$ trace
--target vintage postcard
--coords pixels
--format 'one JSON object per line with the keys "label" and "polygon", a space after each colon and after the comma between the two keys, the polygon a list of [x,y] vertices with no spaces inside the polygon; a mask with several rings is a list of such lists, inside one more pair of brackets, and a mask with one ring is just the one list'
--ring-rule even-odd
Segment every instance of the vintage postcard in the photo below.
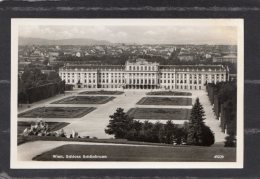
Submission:
{"label": "vintage postcard", "polygon": [[115,169],[128,168],[243,168],[244,142],[243,136],[244,82],[244,23],[242,19],[40,19],[13,18],[11,22],[11,157],[11,168],[29,169],[70,168],[110,168]]}

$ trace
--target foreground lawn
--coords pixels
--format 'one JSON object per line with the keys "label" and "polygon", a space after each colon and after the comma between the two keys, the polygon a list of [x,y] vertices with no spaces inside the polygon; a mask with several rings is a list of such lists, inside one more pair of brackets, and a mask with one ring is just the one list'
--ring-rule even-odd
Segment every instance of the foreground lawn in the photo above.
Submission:
{"label": "foreground lawn", "polygon": [[152,119],[159,120],[157,119],[174,120],[188,120],[190,116],[190,109],[184,109],[166,108],[132,108],[126,113],[130,116],[136,119]]}
{"label": "foreground lawn", "polygon": [[[61,129],[68,125],[70,123],[62,122],[45,122],[47,123],[50,130],[51,131],[56,131]],[[19,121],[18,121],[18,135],[22,133],[26,128],[30,128],[32,123],[33,125],[34,123],[35,122]]]}
{"label": "foreground lawn", "polygon": [[167,95],[172,96],[170,95],[181,96],[190,96],[193,94],[189,92],[185,92],[173,91],[155,91],[153,92],[149,92],[145,94],[148,95]]}
{"label": "foreground lawn", "polygon": [[39,118],[37,117],[44,118],[79,118],[84,116],[92,111],[96,109],[97,108],[91,107],[40,107],[18,114],[18,117],[31,118]]}
{"label": "foreground lawn", "polygon": [[120,95],[124,93],[125,92],[119,91],[108,91],[100,90],[98,91],[86,91],[78,93],[80,94],[87,94],[90,95],[88,94],[93,95]]}
{"label": "foreground lawn", "polygon": [[136,104],[143,105],[174,105],[185,106],[192,105],[192,98],[179,98],[163,97],[144,97]]}
{"label": "foreground lawn", "polygon": [[70,97],[64,98],[60,100],[54,102],[51,104],[104,104],[114,99],[116,97],[104,96],[72,96]]}
{"label": "foreground lawn", "polygon": [[[33,160],[42,161],[165,161],[172,162],[176,161],[181,162],[235,162],[236,154],[236,148],[214,147],[209,147],[187,146],[183,147],[165,146],[124,146],[102,145],[82,145],[68,144],[54,149],[39,155],[33,158]],[[219,159],[214,157],[216,155],[222,155],[225,157],[223,159]],[[77,157],[70,158],[67,156],[70,155],[76,156]],[[60,158],[56,158],[57,154]],[[91,158],[88,156],[92,156]]]}

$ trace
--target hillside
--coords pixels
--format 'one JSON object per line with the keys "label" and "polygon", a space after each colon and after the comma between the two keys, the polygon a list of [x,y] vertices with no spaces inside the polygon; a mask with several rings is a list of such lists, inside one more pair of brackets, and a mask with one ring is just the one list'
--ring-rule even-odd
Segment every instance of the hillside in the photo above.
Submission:
{"label": "hillside", "polygon": [[112,44],[108,41],[101,40],[87,39],[82,39],[76,38],[68,39],[52,40],[40,38],[21,37],[20,37],[19,38],[19,42],[18,40],[19,45],[105,45]]}

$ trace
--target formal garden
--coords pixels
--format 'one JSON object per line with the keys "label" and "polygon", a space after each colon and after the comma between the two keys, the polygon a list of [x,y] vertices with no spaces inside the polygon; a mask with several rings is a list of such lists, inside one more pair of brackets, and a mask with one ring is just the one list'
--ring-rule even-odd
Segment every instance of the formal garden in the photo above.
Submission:
{"label": "formal garden", "polygon": [[189,92],[172,91],[152,91],[154,92],[149,92],[145,94],[148,95],[160,95],[164,96],[162,95],[169,96],[190,96],[193,94]]}
{"label": "formal garden", "polygon": [[115,97],[109,96],[70,96],[54,102],[51,103],[54,104],[104,104],[114,99],[115,99]]}
{"label": "formal garden", "polygon": [[96,109],[97,108],[91,107],[39,107],[34,109],[18,114],[18,117],[23,118],[78,118],[82,117]]}
{"label": "formal garden", "polygon": [[136,104],[141,105],[172,105],[183,106],[187,106],[192,105],[192,98],[186,98],[180,97],[182,98],[166,97],[144,97]]}
{"label": "formal garden", "polygon": [[143,119],[164,120],[188,120],[190,115],[190,109],[178,108],[131,108],[127,113],[127,114],[135,119]]}
{"label": "formal garden", "polygon": [[125,92],[119,91],[110,91],[104,90],[101,90],[97,91],[87,91],[81,92],[78,94],[82,94],[85,95],[83,94],[88,95],[120,95],[124,93]]}

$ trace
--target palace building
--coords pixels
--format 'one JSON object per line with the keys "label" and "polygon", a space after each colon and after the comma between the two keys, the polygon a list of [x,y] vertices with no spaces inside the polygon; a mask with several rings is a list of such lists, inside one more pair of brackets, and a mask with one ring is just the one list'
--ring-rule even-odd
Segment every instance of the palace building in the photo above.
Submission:
{"label": "palace building", "polygon": [[127,61],[125,65],[66,65],[59,69],[59,74],[62,80],[65,80],[66,84],[71,84],[76,87],[91,88],[106,88],[141,89],[161,89],[194,90],[201,90],[205,89],[205,83],[215,83],[229,80],[229,72],[228,68],[221,65],[161,65],[158,63],[152,62],[148,62],[144,59],[137,59],[133,61]]}

